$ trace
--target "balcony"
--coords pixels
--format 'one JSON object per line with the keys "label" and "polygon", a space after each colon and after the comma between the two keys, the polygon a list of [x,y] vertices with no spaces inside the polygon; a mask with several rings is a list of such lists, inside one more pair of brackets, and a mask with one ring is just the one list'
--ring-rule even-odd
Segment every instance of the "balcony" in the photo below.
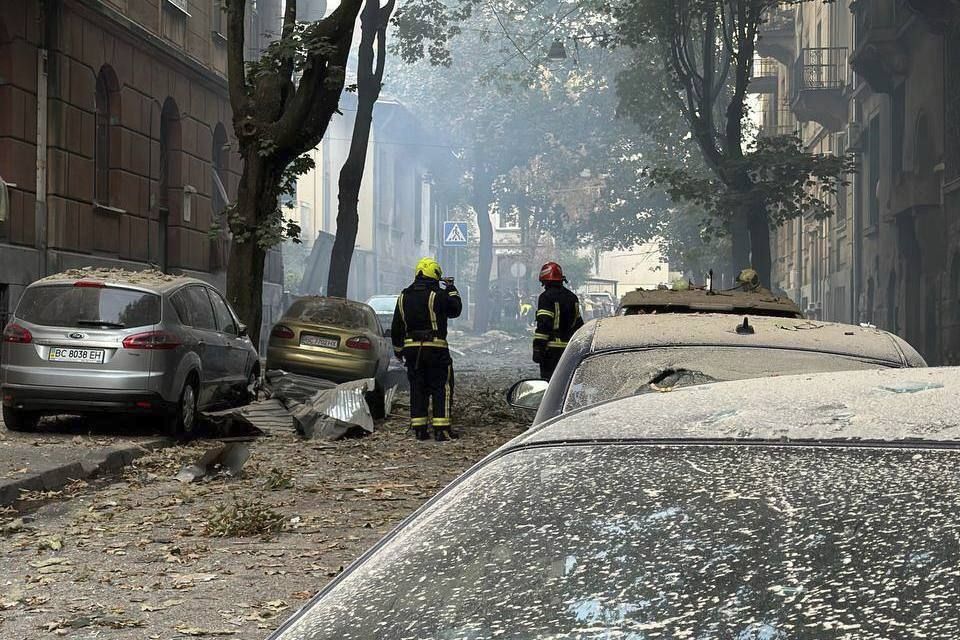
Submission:
{"label": "balcony", "polygon": [[855,47],[849,62],[854,71],[865,80],[874,91],[880,93],[890,93],[905,75],[909,62],[906,50],[900,41],[900,29],[914,14],[904,0],[857,0],[850,6],[854,14],[855,28]]}
{"label": "balcony", "polygon": [[785,100],[767,105],[767,110],[764,115],[764,120],[760,127],[759,136],[765,138],[797,135],[798,131],[798,123],[792,111],[790,103]]}
{"label": "balcony", "polygon": [[750,83],[748,89],[750,93],[759,94],[770,94],[776,92],[778,84],[778,78],[780,74],[780,65],[774,58],[756,57],[754,60]]}
{"label": "balcony", "polygon": [[848,105],[845,91],[848,81],[847,48],[803,48],[794,68],[793,97],[790,105],[798,120],[805,122],[812,121],[819,123],[831,132],[841,131],[848,118]]}
{"label": "balcony", "polygon": [[795,8],[785,7],[778,7],[768,11],[767,19],[760,31],[756,49],[757,53],[761,56],[774,59],[785,65],[791,64],[796,56],[795,49]]}

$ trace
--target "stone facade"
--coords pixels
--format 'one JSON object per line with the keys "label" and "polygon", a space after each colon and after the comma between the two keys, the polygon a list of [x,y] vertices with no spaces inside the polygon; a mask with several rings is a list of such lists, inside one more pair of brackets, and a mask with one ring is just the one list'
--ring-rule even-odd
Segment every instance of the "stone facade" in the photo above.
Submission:
{"label": "stone facade", "polygon": [[[23,286],[45,274],[71,267],[92,265],[140,268],[150,264],[173,271],[187,272],[221,284],[227,249],[226,238],[211,239],[209,229],[226,203],[235,196],[241,166],[237,155],[226,83],[226,24],[219,0],[5,0],[0,9],[0,177],[6,184],[6,202],[0,224],[0,289],[5,289],[0,314],[16,303]],[[271,17],[251,12],[249,52],[255,55],[259,34]],[[261,1],[261,13],[272,4]]]}
{"label": "stone facade", "polygon": [[[927,11],[924,0],[860,0],[850,3],[807,3],[794,9],[797,65],[803,65],[803,53],[812,47],[845,51],[849,67],[836,95],[841,96],[845,122],[842,127],[797,111],[805,144],[812,153],[854,153],[860,167],[849,188],[839,193],[834,217],[826,221],[796,221],[778,230],[773,248],[777,265],[774,284],[791,294],[813,317],[850,322],[870,322],[906,337],[932,364],[956,363],[960,355],[958,299],[960,295],[960,163],[956,150],[960,141],[960,85],[956,3],[935,3],[938,9]],[[810,78],[810,68],[792,68],[792,78]]]}

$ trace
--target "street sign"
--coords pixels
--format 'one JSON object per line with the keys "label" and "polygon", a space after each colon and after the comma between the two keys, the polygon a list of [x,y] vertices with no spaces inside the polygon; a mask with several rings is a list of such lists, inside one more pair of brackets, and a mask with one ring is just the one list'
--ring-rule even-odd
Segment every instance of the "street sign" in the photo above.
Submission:
{"label": "street sign", "polygon": [[443,221],[443,245],[446,247],[466,247],[468,243],[468,228],[466,222],[458,221]]}
{"label": "street sign", "polygon": [[526,267],[524,263],[516,262],[511,265],[510,270],[511,276],[519,280],[526,275]]}

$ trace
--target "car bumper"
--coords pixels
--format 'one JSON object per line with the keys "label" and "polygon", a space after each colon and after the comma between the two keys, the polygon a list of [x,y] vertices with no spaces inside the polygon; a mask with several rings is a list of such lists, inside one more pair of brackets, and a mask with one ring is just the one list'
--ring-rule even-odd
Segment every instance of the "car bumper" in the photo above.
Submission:
{"label": "car bumper", "polygon": [[273,369],[280,369],[293,373],[317,377],[336,382],[342,382],[366,378],[375,377],[378,369],[378,361],[332,355],[327,356],[314,353],[309,353],[293,349],[284,349],[272,347],[268,349],[266,365],[268,370]]}
{"label": "car bumper", "polygon": [[114,413],[152,415],[166,415],[176,410],[176,403],[165,401],[159,393],[143,391],[61,388],[5,384],[0,389],[3,405],[22,410],[50,413]]}

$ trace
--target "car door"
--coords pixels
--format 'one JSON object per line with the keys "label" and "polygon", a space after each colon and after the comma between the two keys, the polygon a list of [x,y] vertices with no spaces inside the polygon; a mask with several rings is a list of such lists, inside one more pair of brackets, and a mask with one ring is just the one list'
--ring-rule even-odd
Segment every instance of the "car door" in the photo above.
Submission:
{"label": "car door", "polygon": [[225,368],[223,381],[227,387],[221,391],[227,393],[233,392],[246,387],[249,352],[247,343],[239,334],[239,328],[226,302],[217,290],[208,287],[208,293],[213,306],[219,332],[225,347]]}
{"label": "car door", "polygon": [[182,297],[182,303],[188,307],[193,331],[198,343],[197,351],[202,363],[202,375],[199,402],[200,406],[209,406],[216,403],[219,395],[218,389],[223,385],[226,374],[226,345],[218,330],[214,310],[205,286],[201,285],[190,285],[177,294]]}

